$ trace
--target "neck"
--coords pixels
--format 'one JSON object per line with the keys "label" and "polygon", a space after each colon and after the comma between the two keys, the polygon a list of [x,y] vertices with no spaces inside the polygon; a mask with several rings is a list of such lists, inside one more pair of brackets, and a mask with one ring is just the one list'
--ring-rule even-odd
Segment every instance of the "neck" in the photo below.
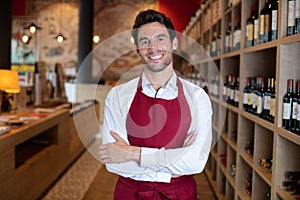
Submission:
{"label": "neck", "polygon": [[155,90],[157,90],[163,86],[165,86],[172,76],[173,74],[173,68],[169,67],[166,68],[166,69],[160,72],[152,72],[146,69],[144,71],[146,77],[149,82]]}

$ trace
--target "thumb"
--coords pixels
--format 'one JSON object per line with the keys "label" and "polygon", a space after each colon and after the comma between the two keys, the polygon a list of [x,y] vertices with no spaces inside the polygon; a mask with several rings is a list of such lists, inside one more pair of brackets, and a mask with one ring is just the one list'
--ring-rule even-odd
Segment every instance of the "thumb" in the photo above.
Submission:
{"label": "thumb", "polygon": [[110,133],[115,140],[117,141],[124,140],[117,134],[119,133],[115,133],[117,132],[111,130]]}

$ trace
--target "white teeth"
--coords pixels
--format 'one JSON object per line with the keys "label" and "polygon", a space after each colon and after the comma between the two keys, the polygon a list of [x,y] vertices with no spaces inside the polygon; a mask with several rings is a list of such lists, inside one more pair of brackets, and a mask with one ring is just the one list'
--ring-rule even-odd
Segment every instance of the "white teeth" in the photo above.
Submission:
{"label": "white teeth", "polygon": [[154,59],[152,60],[158,59],[162,57],[162,55],[158,55],[154,56],[151,56],[150,59]]}

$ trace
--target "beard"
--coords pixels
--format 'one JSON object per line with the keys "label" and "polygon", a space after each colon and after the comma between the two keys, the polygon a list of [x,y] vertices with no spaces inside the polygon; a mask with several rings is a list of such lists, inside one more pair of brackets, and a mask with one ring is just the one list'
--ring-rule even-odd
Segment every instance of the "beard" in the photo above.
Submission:
{"label": "beard", "polygon": [[[145,58],[143,58],[143,62],[149,71],[154,72],[158,72],[162,71],[168,67],[169,65],[173,60],[172,54],[168,53],[166,53],[165,51],[164,56],[166,56],[166,57],[162,64],[153,63],[149,62],[147,62]],[[147,57],[149,56],[148,54]]]}

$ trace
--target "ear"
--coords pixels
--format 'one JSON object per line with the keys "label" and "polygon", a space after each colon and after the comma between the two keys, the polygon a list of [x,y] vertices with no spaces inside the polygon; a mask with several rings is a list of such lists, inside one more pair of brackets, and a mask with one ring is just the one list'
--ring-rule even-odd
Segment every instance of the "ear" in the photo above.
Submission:
{"label": "ear", "polygon": [[178,46],[178,41],[177,37],[175,37],[172,42],[172,49],[173,51],[177,50]]}

